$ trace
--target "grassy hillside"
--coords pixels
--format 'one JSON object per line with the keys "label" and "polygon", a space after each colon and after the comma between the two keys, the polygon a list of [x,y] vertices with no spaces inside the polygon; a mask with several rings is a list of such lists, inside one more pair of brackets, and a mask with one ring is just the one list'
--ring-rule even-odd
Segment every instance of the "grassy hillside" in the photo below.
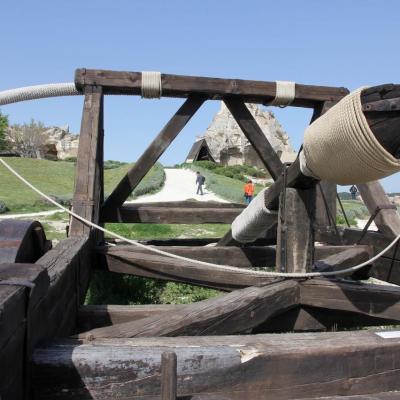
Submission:
{"label": "grassy hillside", "polygon": [[[47,194],[56,196],[65,199],[71,199],[73,192],[75,168],[75,164],[71,162],[42,160],[23,158],[7,158],[6,161],[19,173],[34,185]],[[42,202],[38,195],[22,183],[7,170],[0,165],[0,200],[4,201],[11,212],[19,212],[49,209],[50,207]],[[133,194],[139,195],[153,192],[161,188],[165,179],[164,171],[161,165],[157,164],[144,179]],[[106,195],[110,193],[131,165],[127,164],[117,168],[105,170],[105,189]]]}
{"label": "grassy hillside", "polygon": [[[239,203],[243,203],[244,201],[243,195],[244,191],[244,187],[245,183],[243,181],[229,177],[217,174],[208,169],[202,167],[198,165],[188,164],[184,164],[183,167],[192,169],[194,171],[199,171],[206,179],[205,184],[206,188],[213,192],[224,199],[232,202]],[[255,187],[255,195],[257,195],[260,190],[264,188],[263,186],[256,184]]]}

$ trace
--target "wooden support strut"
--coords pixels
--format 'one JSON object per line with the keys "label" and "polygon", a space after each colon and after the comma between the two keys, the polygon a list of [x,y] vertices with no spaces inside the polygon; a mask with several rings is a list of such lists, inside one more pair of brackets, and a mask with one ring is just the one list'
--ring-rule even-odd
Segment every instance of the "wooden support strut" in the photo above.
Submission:
{"label": "wooden support strut", "polygon": [[[75,178],[75,189],[72,203],[74,212],[86,219],[93,222],[98,223],[99,221],[100,206],[102,202],[103,183],[103,91],[101,87],[97,86],[87,86],[85,89],[85,96],[82,120]],[[91,228],[74,218],[72,218],[69,232],[70,236],[78,236],[88,234]]]}
{"label": "wooden support strut", "polygon": [[203,96],[189,96],[188,98],[166,125],[164,127],[146,150],[137,161],[130,169],[119,183],[105,202],[102,211],[103,219],[109,219],[111,215],[115,214],[117,208],[120,207],[164,152],[181,131],[204,102],[207,99]]}

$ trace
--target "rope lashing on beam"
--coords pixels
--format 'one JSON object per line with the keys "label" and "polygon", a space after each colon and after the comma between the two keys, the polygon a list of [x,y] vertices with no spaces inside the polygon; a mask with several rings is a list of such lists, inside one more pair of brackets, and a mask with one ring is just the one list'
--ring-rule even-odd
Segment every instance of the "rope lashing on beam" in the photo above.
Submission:
{"label": "rope lashing on beam", "polygon": [[74,82],[68,83],[59,83],[39,85],[24,87],[2,91],[0,93],[0,106],[24,101],[29,100],[39,99],[53,97],[67,96],[82,95],[82,93],[77,90]]}
{"label": "rope lashing on beam", "polygon": [[113,237],[143,249],[159,254],[191,263],[215,268],[215,272],[222,271],[227,271],[244,274],[248,276],[267,277],[300,278],[307,278],[329,276],[337,276],[350,274],[372,263],[392,248],[400,239],[400,234],[385,248],[379,253],[370,259],[360,264],[339,271],[300,273],[288,273],[278,272],[256,271],[243,268],[239,268],[227,265],[216,264],[197,260],[177,255],[146,245],[134,240],[126,238],[120,235],[102,227],[84,218],[63,206],[47,195],[42,192],[20,175],[6,162],[0,157],[0,163],[21,181],[35,192],[57,207],[88,226],[108,234]]}
{"label": "rope lashing on beam", "polygon": [[300,155],[300,167],[303,174],[309,176],[343,185],[364,183],[380,179],[400,171],[400,160],[391,155],[379,142],[375,137],[362,111],[361,96],[362,87],[345,97],[322,116],[315,120],[305,131],[303,149]]}
{"label": "rope lashing on beam", "polygon": [[149,99],[156,98],[161,98],[162,90],[161,73],[157,71],[143,71],[141,74],[141,97]]}
{"label": "rope lashing on beam", "polygon": [[233,240],[234,239],[240,243],[247,243],[252,242],[258,238],[272,226],[277,222],[277,217],[278,211],[270,210],[265,206],[265,194],[268,188],[261,190],[254,199],[233,221],[231,227]]}
{"label": "rope lashing on beam", "polygon": [[291,104],[295,98],[295,82],[289,81],[276,81],[276,93],[275,97],[268,105],[272,106],[276,106],[285,107]]}

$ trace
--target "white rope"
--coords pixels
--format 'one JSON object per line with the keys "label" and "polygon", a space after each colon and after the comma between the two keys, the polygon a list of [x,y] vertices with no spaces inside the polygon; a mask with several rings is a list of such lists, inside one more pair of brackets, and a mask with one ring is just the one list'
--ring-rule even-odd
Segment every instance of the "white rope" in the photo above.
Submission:
{"label": "white rope", "polygon": [[370,264],[379,258],[393,247],[400,238],[400,234],[382,251],[370,259],[358,265],[339,271],[323,272],[301,273],[286,273],[276,272],[256,271],[225,265],[216,264],[192,259],[163,251],[153,247],[142,244],[134,240],[128,239],[85,219],[72,211],[69,210],[42,192],[20,175],[7,163],[0,157],[0,162],[13,174],[26,185],[38,194],[54,205],[85,224],[108,234],[113,237],[121,240],[138,247],[148,250],[152,252],[188,262],[215,268],[216,270],[242,273],[249,276],[268,277],[299,278],[305,278],[331,276],[337,276],[352,273]]}
{"label": "white rope", "polygon": [[276,81],[276,94],[274,99],[267,105],[284,107],[291,104],[295,98],[295,82],[289,81]]}
{"label": "white rope", "polygon": [[59,83],[39,85],[25,87],[7,90],[0,92],[0,106],[13,103],[29,100],[45,98],[52,97],[67,96],[82,95],[82,93],[77,90],[74,83],[70,82],[71,83]]}
{"label": "white rope", "polygon": [[157,71],[143,71],[141,74],[141,97],[150,99],[153,98],[161,98],[162,92],[161,73]]}
{"label": "white rope", "polygon": [[300,160],[301,169],[304,174],[343,185],[363,183],[377,180],[400,171],[400,160],[391,155],[379,142],[370,128],[362,110],[361,95],[362,87],[346,96],[323,115],[317,119],[305,131],[302,154]]}
{"label": "white rope", "polygon": [[233,240],[234,239],[240,243],[247,243],[252,242],[262,235],[266,230],[276,223],[277,219],[277,211],[269,210],[265,205],[265,193],[268,189],[267,187],[258,193],[258,195],[253,200],[233,221],[231,227]]}

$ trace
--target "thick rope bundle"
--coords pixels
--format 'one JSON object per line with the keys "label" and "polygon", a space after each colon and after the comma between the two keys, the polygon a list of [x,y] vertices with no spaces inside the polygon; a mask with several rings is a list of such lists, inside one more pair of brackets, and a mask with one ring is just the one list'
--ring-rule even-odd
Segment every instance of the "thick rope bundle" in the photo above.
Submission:
{"label": "thick rope bundle", "polygon": [[302,153],[300,157],[301,170],[303,174],[343,185],[364,183],[383,178],[400,170],[400,160],[392,156],[378,141],[371,130],[363,113],[360,95],[363,87],[348,95],[309,126],[305,133]]}
{"label": "thick rope bundle", "polygon": [[287,81],[276,81],[276,94],[274,100],[272,100],[269,104],[269,105],[274,106],[281,106],[283,107],[291,104],[295,98],[295,82]]}
{"label": "thick rope bundle", "polygon": [[43,98],[64,96],[83,95],[76,88],[74,83],[72,82],[70,83],[61,83],[38,85],[25,87],[2,91],[0,93],[0,106],[23,101]]}
{"label": "thick rope bundle", "polygon": [[277,211],[269,210],[265,205],[265,193],[269,188],[264,188],[253,200],[234,220],[231,227],[233,239],[241,243],[245,243],[252,242],[261,236],[269,228],[277,222]]}
{"label": "thick rope bundle", "polygon": [[141,98],[160,98],[162,94],[161,73],[156,71],[143,71],[141,78]]}

